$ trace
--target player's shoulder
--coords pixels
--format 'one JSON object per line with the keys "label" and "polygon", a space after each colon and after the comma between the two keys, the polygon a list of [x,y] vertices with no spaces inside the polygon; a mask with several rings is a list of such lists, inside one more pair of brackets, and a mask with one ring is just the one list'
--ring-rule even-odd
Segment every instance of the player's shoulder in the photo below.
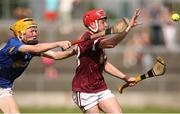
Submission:
{"label": "player's shoulder", "polygon": [[14,37],[10,38],[7,42],[7,44],[12,44],[10,43],[18,42],[18,39]]}
{"label": "player's shoulder", "polygon": [[14,37],[13,37],[9,39],[7,43],[8,44],[10,45],[23,44],[18,38]]}
{"label": "player's shoulder", "polygon": [[91,36],[93,34],[91,32],[87,31],[85,31],[81,38],[86,38]]}
{"label": "player's shoulder", "polygon": [[9,39],[8,42],[19,42],[18,38],[14,37],[13,37]]}

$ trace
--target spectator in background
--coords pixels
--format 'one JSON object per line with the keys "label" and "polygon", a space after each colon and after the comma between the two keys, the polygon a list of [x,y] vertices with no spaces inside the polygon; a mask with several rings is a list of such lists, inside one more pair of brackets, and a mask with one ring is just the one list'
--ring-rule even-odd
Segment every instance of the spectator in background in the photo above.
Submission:
{"label": "spectator in background", "polygon": [[159,4],[154,4],[152,8],[150,10],[149,14],[151,19],[150,22],[150,36],[152,45],[158,46],[159,45],[164,45],[164,40],[162,32],[162,28],[161,23],[162,25],[161,16],[161,12],[162,14],[161,7]]}
{"label": "spectator in background", "polygon": [[51,21],[49,22],[56,21],[58,19],[59,13],[58,14],[59,1],[57,0],[45,0],[45,6],[44,19],[47,21]]}
{"label": "spectator in background", "polygon": [[32,17],[32,10],[30,8],[24,7],[17,7],[14,12],[14,15],[17,20],[25,18]]}
{"label": "spectator in background", "polygon": [[56,36],[57,37],[55,32],[56,30],[57,21],[59,16],[58,9],[59,5],[59,1],[57,0],[46,0],[45,3],[44,19],[46,23],[46,28],[45,26],[46,30],[46,36],[47,36],[46,40],[48,41],[52,41],[56,40]]}
{"label": "spectator in background", "polygon": [[[57,24],[59,17],[58,9],[59,5],[59,0],[45,0],[45,6],[44,19],[46,22],[45,28],[46,32],[46,41],[48,42],[55,41],[57,37],[56,32]],[[44,70],[45,79],[52,80],[53,80],[57,79],[58,75],[58,72],[54,65],[54,60],[46,57],[41,57],[42,65],[43,63],[44,67],[45,72]]]}
{"label": "spectator in background", "polygon": [[150,68],[152,64],[152,59],[150,53],[148,53],[148,50],[147,50],[151,44],[150,41],[149,33],[149,29],[145,28],[142,28],[141,30],[134,32],[134,33],[131,39],[129,39],[125,46],[125,48],[123,56],[123,65],[128,68],[136,66],[138,64],[142,64],[144,69],[146,70]]}
{"label": "spectator in background", "polygon": [[59,8],[59,12],[61,16],[61,24],[63,24],[59,27],[61,28],[59,29],[61,34],[68,34],[73,31],[72,20],[72,16],[73,4],[75,3],[77,4],[81,1],[79,0],[59,0],[60,3]]}
{"label": "spectator in background", "polygon": [[54,60],[47,57],[41,57],[42,62],[44,65],[44,71],[45,79],[50,80],[55,80],[58,78],[58,74],[59,75],[57,70],[54,65]]}
{"label": "spectator in background", "polygon": [[170,17],[171,17],[172,13],[171,9],[167,7],[165,7],[163,11],[162,16],[163,17],[162,20],[163,21],[162,28],[163,33],[164,37],[165,44],[166,48],[170,51],[174,51],[179,48],[176,47],[178,46],[176,37],[177,31],[177,29],[175,25],[175,22],[172,21]]}

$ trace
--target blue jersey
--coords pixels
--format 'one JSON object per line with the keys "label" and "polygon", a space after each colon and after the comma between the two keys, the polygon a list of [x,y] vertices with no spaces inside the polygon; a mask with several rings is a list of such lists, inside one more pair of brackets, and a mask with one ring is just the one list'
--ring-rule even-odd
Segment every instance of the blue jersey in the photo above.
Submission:
{"label": "blue jersey", "polygon": [[23,53],[18,51],[19,47],[25,44],[17,38],[11,38],[6,44],[0,51],[0,87],[3,88],[11,88],[13,85],[14,80],[20,76],[24,71],[28,65],[30,61],[34,55],[30,53]]}

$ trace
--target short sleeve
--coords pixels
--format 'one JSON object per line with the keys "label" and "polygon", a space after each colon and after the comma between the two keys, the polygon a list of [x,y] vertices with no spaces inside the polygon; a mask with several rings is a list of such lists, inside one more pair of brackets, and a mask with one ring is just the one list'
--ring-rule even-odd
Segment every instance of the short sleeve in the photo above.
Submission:
{"label": "short sleeve", "polygon": [[12,37],[11,41],[10,39],[7,45],[6,52],[11,55],[13,55],[17,53],[20,46],[24,45],[24,43],[23,43],[17,39],[14,38],[14,40]]}

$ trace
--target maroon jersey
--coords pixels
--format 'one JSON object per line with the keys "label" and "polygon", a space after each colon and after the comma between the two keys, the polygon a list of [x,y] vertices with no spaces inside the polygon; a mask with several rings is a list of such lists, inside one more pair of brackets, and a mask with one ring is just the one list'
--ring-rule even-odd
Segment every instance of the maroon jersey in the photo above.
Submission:
{"label": "maroon jersey", "polygon": [[[101,39],[97,39],[96,37],[96,39],[83,42],[83,43],[78,44],[77,64],[76,73],[73,79],[72,86],[73,91],[77,91],[89,93],[93,93],[102,91],[107,89],[107,86],[105,82],[104,78],[102,74],[104,69],[104,64],[106,60],[105,53],[104,55],[104,50],[98,47],[98,45]],[[90,36],[91,34],[90,32],[86,32],[82,37],[83,38]]]}

